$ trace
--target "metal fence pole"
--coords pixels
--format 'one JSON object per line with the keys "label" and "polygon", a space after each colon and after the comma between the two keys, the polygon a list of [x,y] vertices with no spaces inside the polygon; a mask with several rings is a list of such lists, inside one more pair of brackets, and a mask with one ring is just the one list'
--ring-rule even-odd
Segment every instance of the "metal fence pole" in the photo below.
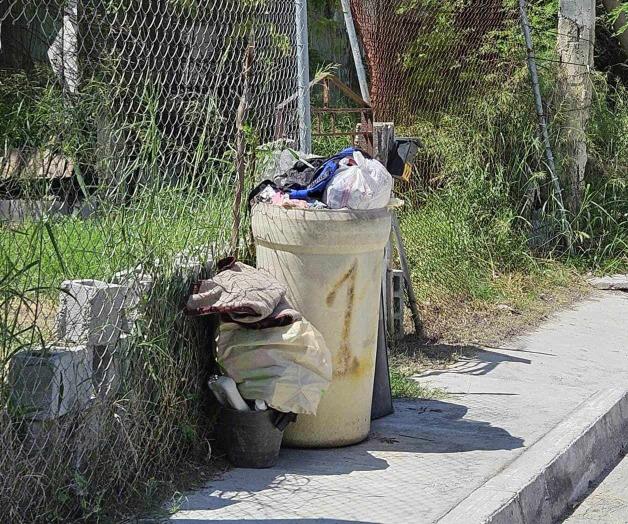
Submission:
{"label": "metal fence pole", "polygon": [[296,35],[298,78],[298,107],[299,129],[299,145],[300,151],[307,154],[311,153],[312,148],[311,125],[310,99],[309,80],[309,60],[308,37],[307,4],[307,0],[295,0],[296,18]]}
{"label": "metal fence pole", "polygon": [[347,34],[350,42],[361,93],[363,99],[369,103],[370,103],[370,94],[365,71],[362,59],[358,40],[350,5],[350,0],[341,0],[342,7],[344,16]]}
{"label": "metal fence pole", "polygon": [[536,61],[526,6],[526,0],[519,0],[519,4],[520,22],[525,42],[527,54],[527,62],[532,84],[539,129],[545,150],[546,160],[546,165],[549,171],[551,181],[554,187],[555,197],[558,205],[563,233],[570,246],[570,241],[569,226],[564,205],[563,192],[556,170],[552,148],[547,125],[547,120],[544,111]]}

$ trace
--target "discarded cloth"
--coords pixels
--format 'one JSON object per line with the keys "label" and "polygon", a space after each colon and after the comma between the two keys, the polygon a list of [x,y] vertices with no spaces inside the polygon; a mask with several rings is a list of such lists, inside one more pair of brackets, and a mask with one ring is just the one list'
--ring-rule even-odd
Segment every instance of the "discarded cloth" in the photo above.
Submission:
{"label": "discarded cloth", "polygon": [[315,415],[323,394],[329,386],[332,376],[332,364],[331,355],[321,334],[306,320],[300,320],[288,326],[274,327],[254,332],[233,324],[221,324],[216,351],[218,363],[227,375],[235,380],[242,396],[246,399],[262,399],[271,407],[279,411]]}
{"label": "discarded cloth", "polygon": [[[325,189],[336,173],[342,160],[353,156],[354,152],[359,150],[353,147],[349,147],[344,149],[324,162],[316,171],[314,178],[308,185],[306,189],[290,191],[290,198],[304,200],[313,198],[321,200]],[[369,158],[367,154],[362,154]]]}
{"label": "discarded cloth", "polygon": [[272,182],[268,180],[265,180],[257,186],[249,193],[248,202],[249,208],[256,203],[271,203],[274,196],[278,191],[277,186]]}
{"label": "discarded cloth", "polygon": [[301,319],[301,314],[292,308],[286,298],[286,288],[268,273],[239,262],[231,257],[218,262],[218,274],[210,280],[202,280],[196,283],[186,304],[186,313],[193,316],[200,316],[220,313],[224,321],[237,323],[251,329],[261,329],[271,326],[285,326]]}
{"label": "discarded cloth", "polygon": [[302,208],[300,209],[312,208],[323,209],[327,207],[323,202],[314,199],[300,200],[294,200],[290,198],[290,194],[278,188],[274,182],[267,180],[260,184],[250,192],[248,201],[249,211],[252,206],[258,203],[263,203],[276,205],[288,208]]}
{"label": "discarded cloth", "polygon": [[306,189],[315,177],[318,169],[327,161],[322,157],[315,157],[297,161],[290,169],[283,173],[276,175],[273,180],[277,187],[283,190],[293,190]]}

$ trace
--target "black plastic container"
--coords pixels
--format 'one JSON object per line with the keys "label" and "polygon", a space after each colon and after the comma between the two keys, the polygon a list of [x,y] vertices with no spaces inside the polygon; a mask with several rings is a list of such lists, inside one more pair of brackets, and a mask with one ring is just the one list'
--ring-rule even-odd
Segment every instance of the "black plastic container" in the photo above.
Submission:
{"label": "black plastic container", "polygon": [[416,138],[397,138],[389,154],[388,159],[387,169],[394,177],[408,180],[411,173],[412,167],[420,146],[420,141]]}
{"label": "black plastic container", "polygon": [[[217,434],[218,439],[226,453],[229,462],[236,467],[253,468],[268,468],[273,466],[277,463],[285,426],[282,422],[286,415],[272,410],[243,412],[223,407],[220,412],[218,421]],[[283,428],[278,429],[277,425]]]}

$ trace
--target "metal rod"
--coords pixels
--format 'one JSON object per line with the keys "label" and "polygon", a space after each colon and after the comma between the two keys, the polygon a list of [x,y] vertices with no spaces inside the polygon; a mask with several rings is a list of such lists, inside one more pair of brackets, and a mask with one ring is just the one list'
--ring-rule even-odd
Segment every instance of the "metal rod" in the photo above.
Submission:
{"label": "metal rod", "polygon": [[397,248],[402,269],[410,308],[415,329],[415,333],[420,336],[423,332],[423,328],[413,287],[408,263],[398,220],[395,212],[392,212],[392,227],[396,240]]}
{"label": "metal rod", "polygon": [[527,62],[532,84],[538,121],[539,128],[545,149],[546,161],[552,183],[554,187],[555,195],[558,204],[564,234],[569,245],[570,243],[569,227],[564,205],[562,188],[556,172],[555,163],[547,126],[547,121],[544,112],[536,61],[530,29],[525,0],[519,0],[520,21],[525,41],[527,54]]}
{"label": "metal rod", "polygon": [[350,42],[361,93],[363,99],[370,104],[370,96],[368,84],[360,50],[358,39],[350,6],[350,0],[341,0],[342,7],[344,16],[347,34]]}
{"label": "metal rod", "polygon": [[251,95],[251,77],[255,55],[255,46],[252,33],[249,37],[249,43],[244,54],[242,76],[243,85],[236,117],[236,168],[237,180],[235,196],[233,204],[233,223],[230,247],[230,251],[233,256],[237,256],[236,250],[237,250],[240,230],[242,209],[242,196],[244,189],[247,167],[245,126]]}
{"label": "metal rod", "polygon": [[307,154],[311,153],[312,144],[311,125],[309,78],[308,24],[307,15],[307,0],[295,0],[296,20],[296,36],[298,79],[298,108],[299,130],[299,145],[300,151]]}

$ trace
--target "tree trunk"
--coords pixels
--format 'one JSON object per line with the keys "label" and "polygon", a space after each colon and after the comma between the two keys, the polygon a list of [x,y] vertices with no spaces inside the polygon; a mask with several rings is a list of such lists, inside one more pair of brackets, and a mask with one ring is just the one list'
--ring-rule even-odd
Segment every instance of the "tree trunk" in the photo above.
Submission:
{"label": "tree trunk", "polygon": [[589,117],[592,94],[592,86],[590,74],[593,63],[595,24],[595,0],[560,0],[559,13],[557,50],[560,61],[558,77],[558,93],[560,102],[561,130],[561,145],[563,173],[563,185],[566,189],[566,207],[575,214],[580,208],[584,183],[584,177],[587,161],[586,128]]}

